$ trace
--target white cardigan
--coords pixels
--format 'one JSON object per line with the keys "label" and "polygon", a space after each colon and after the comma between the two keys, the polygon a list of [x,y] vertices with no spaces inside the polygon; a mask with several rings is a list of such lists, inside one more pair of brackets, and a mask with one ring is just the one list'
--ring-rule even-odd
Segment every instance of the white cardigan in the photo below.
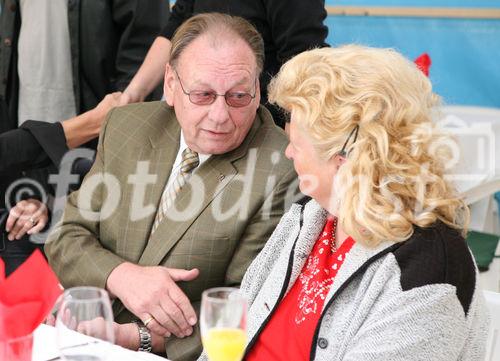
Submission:
{"label": "white cardigan", "polygon": [[[386,242],[375,248],[367,248],[357,243],[351,249],[337,275],[326,299],[314,338],[310,360],[338,360],[360,361],[367,360],[483,360],[488,324],[488,319],[483,298],[477,287],[477,269],[466,243],[458,233],[438,222],[435,227],[423,229],[417,227],[412,237],[402,243]],[[254,343],[278,304],[290,289],[299,275],[306,260],[326,221],[326,212],[313,200],[304,205],[294,204],[281,221],[264,248],[248,269],[242,282],[241,290],[249,299],[248,329],[250,348]]]}

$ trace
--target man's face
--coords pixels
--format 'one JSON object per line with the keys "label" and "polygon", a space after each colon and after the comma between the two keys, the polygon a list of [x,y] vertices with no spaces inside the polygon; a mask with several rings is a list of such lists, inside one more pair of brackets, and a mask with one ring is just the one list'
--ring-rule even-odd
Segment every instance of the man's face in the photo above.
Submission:
{"label": "man's face", "polygon": [[[204,154],[222,154],[237,148],[244,140],[254,120],[260,100],[260,95],[255,56],[248,45],[241,40],[232,38],[224,39],[219,39],[216,46],[214,39],[204,35],[191,43],[183,52],[179,58],[176,72],[168,64],[165,79],[165,93],[167,103],[175,109],[176,116],[181,126],[187,145],[194,151]],[[184,94],[181,85],[181,81],[186,92],[200,91],[221,94],[228,92],[247,93],[255,96],[248,105],[238,108],[229,106],[223,96],[217,96],[211,105],[196,105],[191,102],[188,95]]]}

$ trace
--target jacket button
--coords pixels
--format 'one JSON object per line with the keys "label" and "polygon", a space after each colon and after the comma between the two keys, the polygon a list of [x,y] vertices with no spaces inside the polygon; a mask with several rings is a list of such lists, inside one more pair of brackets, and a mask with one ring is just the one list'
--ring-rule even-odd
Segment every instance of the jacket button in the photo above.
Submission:
{"label": "jacket button", "polygon": [[12,43],[11,39],[9,38],[5,38],[4,41],[5,46],[10,47]]}
{"label": "jacket button", "polygon": [[15,3],[11,3],[9,7],[9,9],[13,12],[15,12],[17,9],[17,7]]}
{"label": "jacket button", "polygon": [[322,349],[326,349],[328,347],[328,343],[327,339],[323,338],[319,338],[318,341],[318,346]]}
{"label": "jacket button", "polygon": [[7,84],[7,78],[3,78],[2,80],[2,84]]}

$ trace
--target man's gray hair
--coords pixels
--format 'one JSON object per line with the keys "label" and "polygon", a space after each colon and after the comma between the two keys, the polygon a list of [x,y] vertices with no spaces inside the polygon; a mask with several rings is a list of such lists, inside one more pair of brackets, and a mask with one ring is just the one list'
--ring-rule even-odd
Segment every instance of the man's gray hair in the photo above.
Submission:
{"label": "man's gray hair", "polygon": [[261,34],[248,21],[242,18],[219,13],[205,13],[191,17],[178,28],[171,40],[170,63],[175,69],[179,58],[184,49],[197,38],[204,34],[210,33],[211,34],[219,32],[224,34],[231,33],[240,38],[249,45],[256,58],[257,70],[260,75],[264,64],[264,44]]}

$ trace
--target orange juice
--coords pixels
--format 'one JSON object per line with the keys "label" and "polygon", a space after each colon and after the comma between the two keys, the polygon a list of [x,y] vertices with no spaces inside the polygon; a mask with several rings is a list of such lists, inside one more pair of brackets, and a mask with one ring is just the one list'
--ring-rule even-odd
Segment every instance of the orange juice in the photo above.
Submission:
{"label": "orange juice", "polygon": [[210,361],[240,361],[244,353],[246,342],[246,335],[244,331],[240,329],[224,328],[214,328],[209,330],[202,340],[205,350]]}

